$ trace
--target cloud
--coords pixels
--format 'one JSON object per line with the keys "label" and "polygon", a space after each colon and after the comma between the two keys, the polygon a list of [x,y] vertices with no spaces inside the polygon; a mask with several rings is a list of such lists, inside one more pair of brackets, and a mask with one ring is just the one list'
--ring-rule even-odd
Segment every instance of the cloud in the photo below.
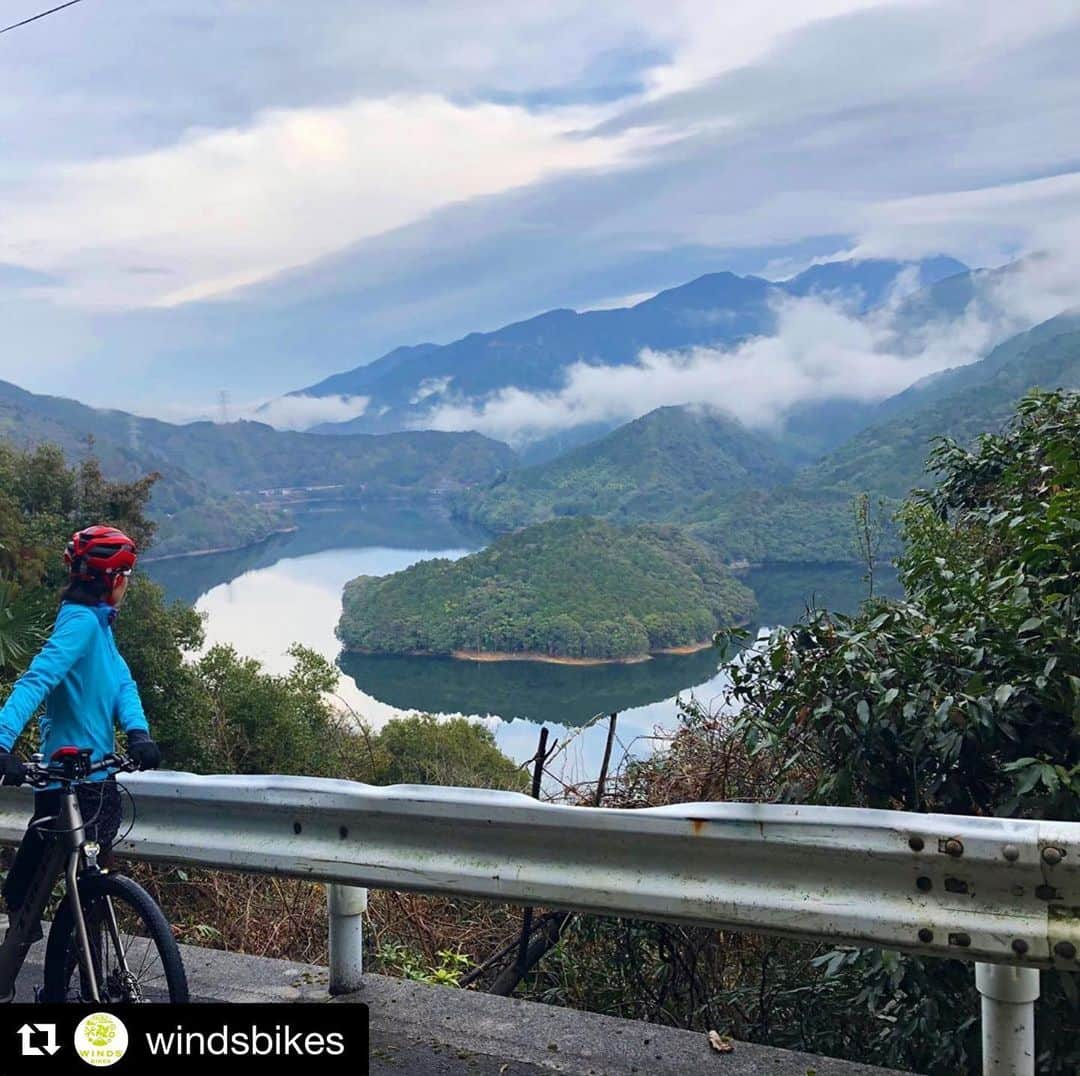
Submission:
{"label": "cloud", "polygon": [[436,378],[429,378],[422,380],[419,386],[409,402],[414,405],[433,397],[445,395],[453,379],[450,375]]}
{"label": "cloud", "polygon": [[1046,255],[1019,263],[1010,273],[982,277],[976,299],[957,317],[939,317],[913,325],[903,306],[912,282],[902,275],[889,302],[862,318],[838,296],[787,297],[779,293],[775,299],[776,335],[752,338],[733,348],[698,347],[673,353],[644,349],[630,365],[595,365],[579,362],[568,367],[564,385],[558,391],[537,393],[508,387],[479,400],[447,400],[415,425],[446,430],[473,429],[518,446],[565,429],[596,422],[625,422],[663,405],[702,404],[724,409],[752,427],[775,430],[795,405],[828,399],[877,402],[932,374],[978,360],[1003,339],[1080,301],[1080,279],[1069,275],[1070,258]]}
{"label": "cloud", "polygon": [[243,416],[263,422],[280,429],[306,429],[319,424],[344,422],[364,414],[370,402],[370,398],[362,395],[337,395],[316,397],[304,395],[287,395],[243,410]]}
{"label": "cloud", "polygon": [[890,256],[917,257],[931,250],[965,250],[973,253],[975,263],[987,264],[999,260],[1003,250],[1055,249],[1054,266],[1071,266],[1070,254],[1080,237],[1080,171],[1069,171],[1062,174],[978,188],[887,200],[865,207],[859,212],[856,225],[860,239],[850,254],[855,257],[874,257],[887,250]]}
{"label": "cloud", "polygon": [[[1070,0],[859,2],[756,3],[679,0],[589,6],[567,0],[508,8],[492,0],[420,6],[373,0],[355,11],[315,9],[298,26],[285,0],[239,3],[191,0],[181,12],[152,12],[134,0],[110,0],[109,11],[83,4],[4,39],[0,94],[5,159],[0,164],[0,259],[42,276],[0,273],[5,346],[0,372],[40,391],[88,393],[99,403],[147,411],[179,396],[210,411],[221,387],[246,400],[286,391],[372,359],[402,342],[445,341],[549,309],[656,291],[715,269],[793,271],[812,257],[851,249],[889,256],[944,252],[986,266],[1041,248],[1080,206],[1074,132],[1080,128],[1080,13]],[[115,375],[107,385],[77,379],[86,362],[108,362]],[[487,128],[491,108],[504,110],[510,137]],[[475,163],[442,180],[442,163]]]}
{"label": "cloud", "polygon": [[652,290],[616,296],[612,296],[590,301],[587,305],[587,309],[592,310],[620,309],[635,306],[655,296],[656,292]]}
{"label": "cloud", "polygon": [[[64,305],[117,309],[177,305],[228,294],[422,218],[443,206],[547,181],[553,176],[625,166],[657,140],[640,127],[612,134],[598,129],[620,108],[603,103],[654,99],[754,60],[792,29],[870,4],[873,0],[820,0],[775,4],[766,17],[746,0],[716,8],[700,0],[673,0],[661,21],[647,0],[631,0],[615,9],[588,9],[567,0],[510,10],[492,0],[415,12],[377,0],[362,15],[314,13],[298,31],[287,4],[268,0],[258,10],[194,0],[180,13],[148,18],[142,5],[116,0],[106,23],[82,10],[58,18],[48,34],[28,33],[0,71],[0,112],[13,169],[0,171],[0,259],[59,278],[44,293]],[[89,34],[96,41],[93,55],[73,46]],[[170,48],[149,47],[167,36]]]}
{"label": "cloud", "polygon": [[[830,226],[867,199],[838,188],[821,198],[822,180],[844,170],[852,144],[874,145],[888,120],[901,140],[910,110],[920,128],[966,105],[967,81],[977,84],[1004,48],[1016,50],[1069,18],[1055,3],[1037,3],[1035,13],[992,2],[979,20],[956,4],[896,3],[883,8],[867,0],[818,0],[770,5],[672,0],[661,19],[646,0],[593,11],[567,1],[508,12],[489,2],[403,13],[399,6],[375,1],[360,17],[311,18],[298,35],[284,5],[268,0],[255,18],[245,5],[191,4],[184,15],[155,18],[120,0],[107,26],[83,12],[53,28],[61,36],[97,30],[95,57],[132,53],[132,42],[168,34],[171,49],[140,53],[98,84],[105,59],[90,67],[50,63],[50,39],[34,34],[0,79],[0,96],[43,119],[37,104],[62,107],[67,138],[19,142],[20,166],[0,173],[0,258],[63,278],[52,292],[61,303],[124,308],[182,304],[233,292],[419,220],[444,206],[547,182],[561,174],[595,175],[665,164],[668,172],[642,202],[633,184],[606,205],[596,243],[619,231],[639,245],[686,240],[730,245],[739,233],[757,243],[816,234],[827,212]],[[1032,169],[1048,164],[1045,126],[1029,108],[1019,124],[1023,82],[999,110]],[[1074,82],[1042,75],[1059,125],[1076,112],[1067,95]],[[122,148],[104,152],[88,133],[103,125],[128,132]],[[1000,137],[966,147],[971,158],[1003,156]],[[860,175],[853,189],[894,196],[883,170],[870,184]],[[910,50],[883,47],[896,39],[913,43]],[[225,69],[249,76],[223,83]],[[0,115],[18,129],[21,112]],[[921,170],[910,154],[903,175]],[[81,116],[73,89],[86,94]],[[178,97],[189,106],[181,123]]]}
{"label": "cloud", "polygon": [[[0,218],[0,261],[65,277],[56,294],[91,306],[170,306],[223,293],[256,282],[359,241],[404,226],[445,205],[522,186],[561,173],[616,167],[651,140],[639,132],[613,136],[582,134],[582,128],[595,120],[595,112],[567,109],[538,114],[519,107],[489,104],[458,105],[435,95],[353,101],[337,109],[269,110],[245,128],[192,132],[175,145],[151,152],[86,164],[53,167],[22,183],[8,182]],[[131,269],[133,262],[168,268],[153,277]]]}
{"label": "cloud", "polygon": [[105,158],[174,142],[194,126],[219,129],[248,126],[255,115],[269,108],[325,108],[351,99],[434,93],[452,100],[587,103],[630,95],[670,93],[758,59],[788,32],[813,21],[874,4],[875,0],[777,0],[765,10],[752,0],[670,0],[660,13],[652,0],[625,0],[617,5],[587,5],[575,0],[552,0],[540,5],[507,5],[499,0],[471,0],[456,4],[402,4],[396,0],[366,0],[362,6],[312,5],[298,22],[292,0],[195,0],[148,9],[143,0],[110,0],[107,10],[81,5],[8,38],[0,67],[0,114],[8,152],[22,160]]}

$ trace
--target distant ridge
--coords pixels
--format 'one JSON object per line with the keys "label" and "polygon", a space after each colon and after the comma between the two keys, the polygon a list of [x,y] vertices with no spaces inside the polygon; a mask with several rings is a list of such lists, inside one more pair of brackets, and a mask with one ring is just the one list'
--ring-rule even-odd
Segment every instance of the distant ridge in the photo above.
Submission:
{"label": "distant ridge", "polygon": [[258,422],[172,424],[119,411],[96,409],[62,397],[33,394],[0,380],[0,436],[22,446],[57,443],[72,461],[86,456],[89,438],[107,476],[127,481],[156,470],[163,476],[154,489],[150,510],[160,524],[158,553],[233,546],[260,538],[283,524],[280,511],[267,512],[256,491],[272,488],[334,485],[339,496],[422,496],[459,491],[475,483],[487,483],[510,466],[515,458],[508,447],[475,433],[404,432],[384,436],[362,435],[328,439],[312,434],[277,430]]}
{"label": "distant ridge", "polygon": [[[501,532],[563,514],[596,514],[615,520],[644,520],[680,524],[731,561],[806,563],[830,563],[856,559],[852,541],[851,502],[859,492],[894,503],[916,486],[933,484],[923,467],[935,437],[950,436],[965,444],[1001,427],[1013,413],[1018,398],[1031,389],[1080,389],[1080,314],[1067,314],[1047,321],[1002,343],[981,361],[941,373],[883,402],[865,428],[812,466],[794,472],[765,440],[726,418],[694,419],[692,409],[662,408],[552,462],[522,470],[461,498],[461,514]],[[650,444],[663,445],[669,466],[656,468],[650,461]],[[706,437],[707,425],[713,426],[714,441]]]}
{"label": "distant ridge", "polygon": [[982,361],[944,373],[885,402],[881,420],[865,428],[852,439],[799,476],[799,483],[805,487],[867,489],[891,497],[903,497],[913,486],[931,484],[932,477],[924,473],[924,461],[933,439],[945,435],[967,444],[983,433],[997,429],[1010,417],[1019,398],[1029,389],[1080,389],[1080,315],[1072,314],[1054,318],[1001,344]]}
{"label": "distant ridge", "polygon": [[437,407],[446,400],[476,404],[501,389],[514,388],[534,393],[560,389],[568,367],[578,362],[613,365],[634,363],[642,349],[675,350],[707,345],[728,346],[752,336],[772,333],[775,328],[775,301],[786,296],[843,295],[854,310],[863,311],[882,302],[900,279],[924,288],[968,271],[957,260],[938,255],[915,263],[870,259],[819,264],[789,279],[777,282],[725,272],[709,273],[628,307],[583,311],[558,308],[489,332],[475,332],[445,345],[424,344],[397,348],[379,359],[298,390],[289,395],[367,397],[365,412],[346,422],[321,424],[313,428],[318,433],[371,432],[423,428]]}
{"label": "distant ridge", "polygon": [[518,470],[485,491],[478,491],[466,500],[461,512],[473,521],[497,532],[561,516],[598,515],[620,521],[673,520],[686,513],[695,500],[720,487],[729,491],[768,488],[790,479],[795,472],[768,438],[743,426],[738,420],[708,407],[662,407],[550,462]]}

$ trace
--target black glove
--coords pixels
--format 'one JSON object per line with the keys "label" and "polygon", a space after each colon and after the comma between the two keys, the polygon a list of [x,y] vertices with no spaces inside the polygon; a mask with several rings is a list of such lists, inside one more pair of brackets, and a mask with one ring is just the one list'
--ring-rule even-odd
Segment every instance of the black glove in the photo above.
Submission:
{"label": "black glove", "polygon": [[140,770],[148,770],[160,768],[162,757],[160,749],[146,731],[139,729],[133,729],[127,733],[128,747],[128,754],[138,763]]}
{"label": "black glove", "polygon": [[15,786],[23,784],[27,775],[27,769],[23,762],[7,750],[0,749],[0,784],[7,786]]}

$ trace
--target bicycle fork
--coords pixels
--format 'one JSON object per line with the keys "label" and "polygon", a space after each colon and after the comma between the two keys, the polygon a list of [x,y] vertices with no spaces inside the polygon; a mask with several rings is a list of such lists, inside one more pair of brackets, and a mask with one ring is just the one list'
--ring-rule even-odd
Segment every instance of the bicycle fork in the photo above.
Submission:
{"label": "bicycle fork", "polygon": [[73,789],[67,788],[61,798],[59,816],[67,839],[68,851],[66,870],[67,897],[72,909],[83,983],[89,986],[92,1001],[99,1004],[100,998],[95,967],[78,887],[78,876],[81,852],[86,840],[84,826],[76,795]]}
{"label": "bicycle fork", "polygon": [[[97,871],[98,844],[86,840],[84,827],[76,795],[72,790],[61,805],[61,812],[70,840],[66,871],[67,894],[72,906],[80,967],[91,996],[88,1000],[100,1003],[102,989],[107,992],[108,982],[99,983],[91,941],[78,882],[81,856],[85,855],[89,870]],[[104,930],[116,953],[118,979],[136,996],[131,1000],[139,1000],[135,977],[131,974],[111,898],[106,894],[102,899],[105,915]],[[100,954],[102,974],[107,975],[103,949]],[[100,937],[99,946],[107,945],[105,938]]]}

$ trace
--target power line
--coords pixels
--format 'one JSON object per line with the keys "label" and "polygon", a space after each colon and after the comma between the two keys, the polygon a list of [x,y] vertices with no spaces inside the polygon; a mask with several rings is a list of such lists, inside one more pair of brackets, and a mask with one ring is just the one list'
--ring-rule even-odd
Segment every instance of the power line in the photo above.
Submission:
{"label": "power line", "polygon": [[82,0],[67,0],[67,2],[33,16],[0,29],[0,34],[2,34],[25,25],[80,2]]}

